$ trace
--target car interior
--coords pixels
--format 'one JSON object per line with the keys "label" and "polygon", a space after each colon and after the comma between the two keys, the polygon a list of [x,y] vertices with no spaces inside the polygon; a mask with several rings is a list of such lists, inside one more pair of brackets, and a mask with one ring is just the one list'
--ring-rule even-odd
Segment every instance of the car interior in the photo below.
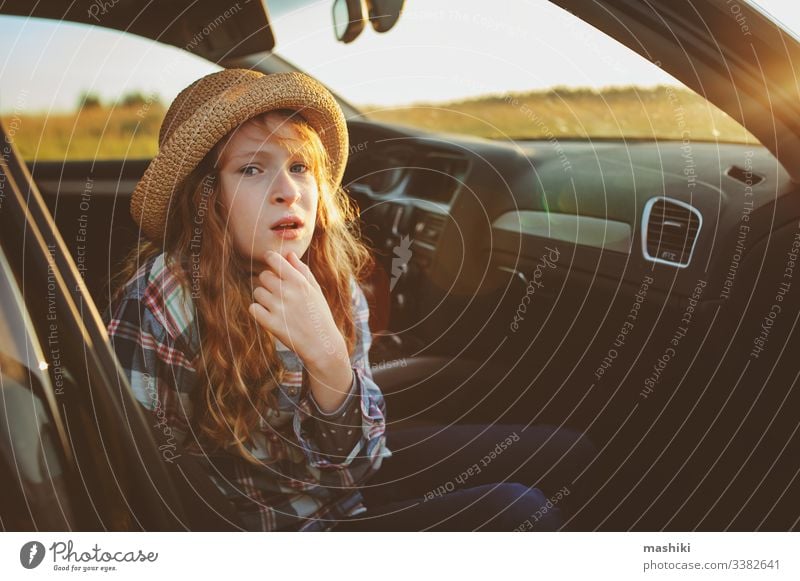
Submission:
{"label": "car interior", "polygon": [[[377,262],[364,286],[371,306],[373,376],[385,394],[390,423],[407,426],[440,423],[526,423],[564,426],[585,432],[600,451],[584,475],[598,490],[572,526],[577,529],[790,528],[797,525],[788,500],[797,486],[797,410],[798,290],[790,286],[800,215],[799,173],[790,162],[799,154],[797,119],[786,121],[796,105],[774,114],[780,129],[757,120],[765,105],[740,76],[743,94],[738,120],[767,145],[684,141],[547,139],[504,141],[441,133],[351,115],[348,121],[351,151],[343,186],[361,210],[361,230]],[[98,313],[109,305],[109,276],[137,243],[138,232],[127,210],[131,193],[149,160],[129,160],[35,161],[27,168],[80,272]],[[637,50],[623,32],[637,26],[652,33],[649,49],[676,76],[698,60],[711,70],[719,63],[701,56],[700,32],[689,26],[686,55],[679,57],[653,15],[631,2],[606,2],[613,17],[578,2],[555,2]],[[262,9],[255,2],[194,52],[227,67],[260,63],[266,73],[271,61],[249,60],[276,45]],[[196,23],[206,22],[217,10],[209,3],[171,2],[171,12],[156,19],[131,18],[135,2],[121,1],[102,24],[183,48]],[[178,486],[196,490],[193,529],[236,529],[236,517],[204,475],[188,459],[172,474]],[[55,1],[35,9],[36,16],[90,22],[85,9]],[[673,4],[655,10],[674,30],[682,12]],[[724,86],[700,92],[721,107],[727,103]],[[28,3],[11,1],[0,12],[30,14]],[[77,247],[81,221],[90,223],[90,244]],[[769,27],[753,12],[753,29]],[[773,93],[776,110],[786,105]],[[249,40],[224,44],[225,37]],[[721,10],[708,1],[702,9]]]}

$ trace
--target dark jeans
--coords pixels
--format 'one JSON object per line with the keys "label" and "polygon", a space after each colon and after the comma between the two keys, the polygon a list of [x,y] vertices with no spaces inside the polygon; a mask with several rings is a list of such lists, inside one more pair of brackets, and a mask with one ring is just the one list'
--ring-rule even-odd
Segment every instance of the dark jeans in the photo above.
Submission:
{"label": "dark jeans", "polygon": [[469,531],[558,530],[572,507],[578,506],[584,493],[581,481],[573,482],[595,455],[595,449],[583,434],[550,426],[498,425],[474,424],[387,430],[387,444],[393,454],[361,488],[368,511],[339,523],[335,531]]}

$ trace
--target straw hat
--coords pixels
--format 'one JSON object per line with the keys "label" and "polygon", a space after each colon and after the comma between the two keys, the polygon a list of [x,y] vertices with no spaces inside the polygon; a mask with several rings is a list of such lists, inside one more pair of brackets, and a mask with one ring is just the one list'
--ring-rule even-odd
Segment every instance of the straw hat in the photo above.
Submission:
{"label": "straw hat", "polygon": [[346,164],[348,149],[348,135],[344,114],[333,96],[323,85],[306,75],[297,72],[265,74],[245,69],[226,69],[206,76],[196,81],[180,92],[169,108],[161,127],[159,137],[159,152],[152,160],[133,192],[130,207],[132,217],[147,237],[154,241],[163,239],[171,195],[196,167],[217,142],[243,122],[259,114],[276,109],[296,110],[319,135],[329,157],[329,172],[337,185],[341,182]]}

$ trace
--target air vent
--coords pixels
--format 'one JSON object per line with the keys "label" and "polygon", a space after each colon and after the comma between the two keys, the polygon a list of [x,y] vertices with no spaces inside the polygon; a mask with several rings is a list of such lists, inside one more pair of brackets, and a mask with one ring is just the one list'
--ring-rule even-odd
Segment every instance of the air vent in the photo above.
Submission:
{"label": "air vent", "polygon": [[727,175],[749,186],[753,186],[762,183],[766,178],[762,175],[745,169],[736,165],[732,165],[726,172]]}
{"label": "air vent", "polygon": [[414,234],[415,240],[435,245],[445,225],[447,217],[417,209],[414,215]]}
{"label": "air vent", "polygon": [[684,268],[690,263],[702,223],[702,216],[698,210],[690,205],[674,199],[663,197],[657,197],[649,199],[644,208],[642,224],[642,243],[644,258],[650,261]]}

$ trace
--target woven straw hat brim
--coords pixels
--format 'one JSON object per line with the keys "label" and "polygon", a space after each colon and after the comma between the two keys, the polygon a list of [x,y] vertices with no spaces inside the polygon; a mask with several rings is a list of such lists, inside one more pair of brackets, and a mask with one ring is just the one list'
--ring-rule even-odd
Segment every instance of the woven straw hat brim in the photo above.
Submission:
{"label": "woven straw hat brim", "polygon": [[328,154],[330,174],[337,185],[342,182],[348,151],[348,136],[345,118],[339,105],[326,88],[306,75],[292,72],[266,75],[233,86],[204,103],[172,132],[159,149],[132,193],[130,210],[133,218],[147,237],[155,242],[163,239],[172,194],[217,143],[240,124],[261,113],[277,109],[289,109],[297,111],[318,134]]}

